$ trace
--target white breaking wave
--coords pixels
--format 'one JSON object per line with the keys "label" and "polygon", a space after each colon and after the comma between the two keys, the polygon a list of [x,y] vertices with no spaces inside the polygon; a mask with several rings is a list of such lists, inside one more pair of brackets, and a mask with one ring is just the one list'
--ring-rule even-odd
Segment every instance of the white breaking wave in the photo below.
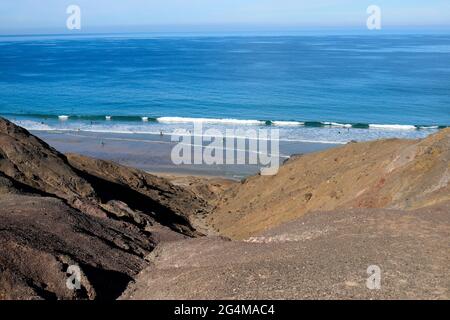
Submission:
{"label": "white breaking wave", "polygon": [[[295,142],[334,144],[344,144],[352,140],[363,141],[388,138],[406,138],[410,139],[423,138],[438,130],[438,126],[425,126],[417,128],[411,125],[373,125],[369,128],[357,128],[350,130],[342,130],[340,127],[329,124],[324,127],[309,127],[301,124],[301,122],[289,121],[281,121],[279,125],[280,141]],[[139,134],[160,135],[169,136],[175,134],[177,130],[185,130],[177,134],[181,136],[185,135],[190,136],[196,134],[192,130],[192,122],[188,123],[186,119],[198,119],[194,118],[180,118],[183,122],[176,122],[171,119],[175,118],[168,118],[170,121],[160,123],[156,122],[147,123],[139,121],[135,122],[107,121],[103,122],[77,121],[79,120],[67,121],[59,121],[55,119],[51,120],[40,121],[24,119],[14,119],[13,122],[29,130],[42,131],[55,131],[66,132],[70,131],[79,132],[89,132],[110,134]],[[216,119],[205,119],[205,129],[217,129],[224,134],[230,122],[226,122],[220,121],[216,123],[210,121]],[[247,120],[236,120],[239,122],[231,122],[232,127],[246,131]],[[248,138],[241,131],[237,131],[233,134],[235,138]],[[263,121],[256,121],[257,125],[262,125]],[[239,128],[239,124],[243,124],[243,128]],[[251,120],[250,125],[256,122]],[[286,122],[292,124],[286,126]],[[207,132],[204,132],[204,136],[207,136]],[[260,141],[264,138],[259,137]]]}
{"label": "white breaking wave", "polygon": [[300,126],[304,125],[304,122],[294,121],[272,121],[272,124],[276,126]]}
{"label": "white breaking wave", "polygon": [[16,121],[11,121],[15,124],[24,128],[28,130],[45,131],[52,131],[56,129],[54,128],[53,128],[46,124],[30,120],[14,120]]}
{"label": "white breaking wave", "polygon": [[58,119],[63,121],[68,120],[69,116],[65,115],[61,115],[57,117],[59,118]]}
{"label": "white breaking wave", "polygon": [[375,124],[371,124],[370,123],[369,128],[379,129],[394,130],[416,130],[416,127],[413,125],[393,125]]}
{"label": "white breaking wave", "polygon": [[439,129],[439,126],[420,126],[419,129],[428,129],[432,130]]}
{"label": "white breaking wave", "polygon": [[353,126],[350,124],[344,124],[333,122],[324,122],[324,125],[328,125],[334,127],[341,127],[346,128],[350,128]]}
{"label": "white breaking wave", "polygon": [[[155,135],[160,136],[161,132],[161,128],[157,127],[152,130],[147,130],[152,127],[143,124],[138,126],[134,125],[82,125],[76,122],[68,122],[63,125],[55,123],[55,126],[31,120],[13,120],[14,123],[28,130],[33,131],[61,132],[85,132],[111,134],[121,134],[132,135],[136,134],[149,135]],[[313,137],[303,137],[280,137],[280,141],[295,142],[329,144],[344,144],[348,141],[341,141],[324,137],[324,140],[316,139]],[[197,136],[186,129],[176,129],[172,131],[164,131],[164,135],[193,136]],[[252,139],[251,137],[239,134],[231,135],[230,138],[247,139]],[[257,140],[266,140],[271,137],[263,138],[258,136]],[[204,133],[203,137],[214,137]]]}
{"label": "white breaking wave", "polygon": [[266,122],[259,120],[249,120],[229,119],[225,119],[203,118],[198,118],[176,117],[160,117],[156,120],[161,123],[198,123],[221,124],[225,124],[248,125],[264,125]]}

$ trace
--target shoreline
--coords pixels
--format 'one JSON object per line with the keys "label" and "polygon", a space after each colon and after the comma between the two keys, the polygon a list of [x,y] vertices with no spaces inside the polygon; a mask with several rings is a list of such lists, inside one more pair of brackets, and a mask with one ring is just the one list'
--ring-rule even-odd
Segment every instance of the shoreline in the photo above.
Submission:
{"label": "shoreline", "polygon": [[242,119],[235,116],[230,116],[221,118],[217,117],[213,117],[165,116],[157,116],[144,114],[140,115],[133,114],[129,115],[117,115],[111,114],[97,115],[93,114],[77,115],[68,113],[66,114],[25,114],[5,113],[2,115],[15,122],[32,121],[36,127],[43,126],[48,126],[49,130],[66,130],[60,124],[73,125],[71,129],[75,129],[77,125],[84,127],[90,123],[94,127],[102,124],[139,123],[146,123],[166,125],[173,125],[171,124],[183,125],[195,123],[200,123],[206,125],[237,125],[252,126],[275,127],[302,127],[325,128],[381,129],[396,130],[423,130],[444,129],[450,127],[450,124],[438,123],[421,123],[412,121],[408,123],[402,122],[375,121],[335,120],[329,120],[268,119],[270,118],[260,119],[256,117]]}
{"label": "shoreline", "polygon": [[[223,178],[234,180],[240,180],[258,173],[261,166],[250,164],[239,165],[235,164],[228,164],[210,165],[204,164],[194,165],[176,165],[171,162],[170,152],[177,142],[172,142],[169,135],[160,136],[156,135],[120,133],[98,133],[70,131],[41,131],[31,130],[30,132],[40,138],[63,154],[74,153],[99,159],[112,161],[157,175],[185,176]],[[342,145],[342,144],[289,141],[280,141],[280,165],[294,155],[305,154],[324,150]]]}
{"label": "shoreline", "polygon": [[360,142],[391,138],[412,139],[424,138],[444,128],[444,126],[428,126],[389,124],[378,125],[374,124],[357,124],[329,122],[270,121],[256,120],[220,119],[168,117],[155,118],[147,117],[137,117],[133,120],[127,116],[117,119],[110,115],[110,120],[103,119],[99,120],[87,118],[82,120],[72,119],[68,116],[60,116],[64,118],[25,118],[21,117],[10,119],[15,124],[34,132],[87,134],[85,135],[101,134],[122,135],[121,139],[134,139],[138,135],[146,138],[152,136],[169,135],[176,132],[180,136],[196,135],[195,126],[200,126],[205,131],[203,136],[208,136],[207,129],[220,130],[223,135],[228,131],[227,136],[240,137],[248,130],[279,130],[279,140],[288,143],[305,143],[338,144],[344,145],[349,142],[354,141]]}

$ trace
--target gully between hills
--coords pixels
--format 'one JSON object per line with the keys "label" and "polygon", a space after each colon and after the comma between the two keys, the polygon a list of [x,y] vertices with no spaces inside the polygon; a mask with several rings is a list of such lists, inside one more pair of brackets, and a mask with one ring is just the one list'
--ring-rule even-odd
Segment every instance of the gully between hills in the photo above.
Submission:
{"label": "gully between hills", "polygon": [[[187,178],[182,182],[163,178],[110,162],[73,154],[63,155],[24,129],[0,117],[0,299],[223,299],[414,298],[449,299],[450,189],[450,128],[422,140],[387,140],[352,144],[318,153],[295,157],[284,164],[276,176],[253,176],[240,183],[210,179]],[[376,264],[382,271],[382,286],[379,291],[366,288],[367,267]],[[73,290],[66,285],[69,266],[79,266],[81,273],[80,289]]]}

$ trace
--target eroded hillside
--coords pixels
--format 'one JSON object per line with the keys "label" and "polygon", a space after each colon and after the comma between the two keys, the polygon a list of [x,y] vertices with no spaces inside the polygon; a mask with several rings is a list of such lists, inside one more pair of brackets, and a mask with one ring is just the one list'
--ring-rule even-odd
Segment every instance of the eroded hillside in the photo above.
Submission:
{"label": "eroded hillside", "polygon": [[441,203],[450,200],[450,128],[422,140],[414,141],[395,139],[349,144],[339,148],[293,158],[281,167],[276,176],[255,176],[226,191],[215,212],[209,218],[209,222],[222,234],[233,238],[242,239],[296,218],[308,212],[358,208],[378,208],[415,209]]}

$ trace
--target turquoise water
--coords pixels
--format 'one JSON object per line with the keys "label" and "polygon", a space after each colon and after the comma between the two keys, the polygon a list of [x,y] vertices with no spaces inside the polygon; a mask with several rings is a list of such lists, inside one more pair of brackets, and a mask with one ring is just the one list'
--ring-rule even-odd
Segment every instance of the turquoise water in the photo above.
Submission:
{"label": "turquoise water", "polygon": [[62,129],[130,133],[135,132],[154,133],[192,126],[192,121],[202,121],[206,127],[260,127],[275,126],[280,129],[282,138],[289,140],[332,142],[375,139],[381,137],[423,137],[441,127],[450,126],[450,35],[399,35],[327,36],[249,36],[157,37],[149,35],[93,36],[80,37],[56,36],[0,37],[0,114],[30,129],[37,130],[58,130]]}

